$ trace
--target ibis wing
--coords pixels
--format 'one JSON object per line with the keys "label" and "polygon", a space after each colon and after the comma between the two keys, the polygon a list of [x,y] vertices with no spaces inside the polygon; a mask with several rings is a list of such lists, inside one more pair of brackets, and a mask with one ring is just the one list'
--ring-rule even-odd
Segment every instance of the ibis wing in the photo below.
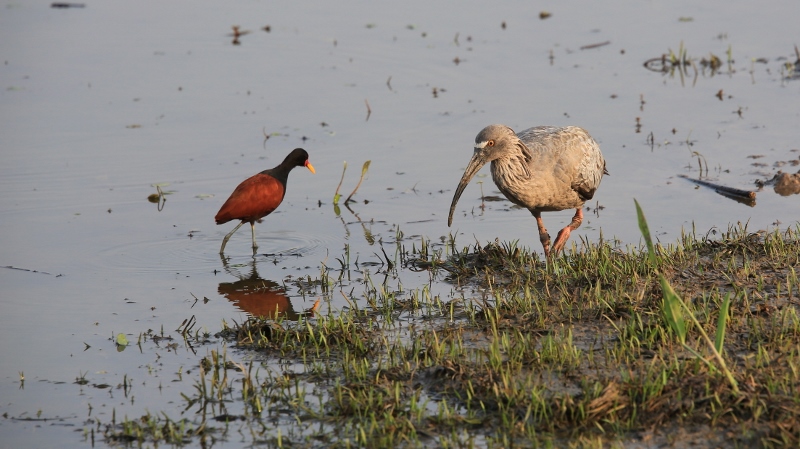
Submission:
{"label": "ibis wing", "polygon": [[576,169],[575,181],[572,186],[583,200],[588,200],[592,199],[594,194],[599,187],[601,181],[604,174],[607,174],[605,161],[596,142],[590,138],[583,147],[583,154]]}
{"label": "ibis wing", "polygon": [[553,176],[562,180],[584,201],[592,199],[595,192],[599,187],[603,174],[607,173],[605,169],[605,162],[597,142],[583,128],[572,126],[563,127],[545,126],[539,126],[524,130],[517,135],[535,153],[533,164],[539,164],[540,168],[547,166],[552,166]]}

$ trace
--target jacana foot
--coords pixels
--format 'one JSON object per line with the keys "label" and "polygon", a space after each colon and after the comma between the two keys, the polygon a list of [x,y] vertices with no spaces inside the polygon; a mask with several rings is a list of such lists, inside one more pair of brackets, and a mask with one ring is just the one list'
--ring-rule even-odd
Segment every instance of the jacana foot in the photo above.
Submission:
{"label": "jacana foot", "polygon": [[253,255],[256,255],[258,247],[256,243],[255,234],[255,228],[254,226],[255,222],[251,222],[251,229],[252,243]]}
{"label": "jacana foot", "polygon": [[223,253],[220,253],[220,257],[223,268],[227,271],[228,269],[228,260]]}

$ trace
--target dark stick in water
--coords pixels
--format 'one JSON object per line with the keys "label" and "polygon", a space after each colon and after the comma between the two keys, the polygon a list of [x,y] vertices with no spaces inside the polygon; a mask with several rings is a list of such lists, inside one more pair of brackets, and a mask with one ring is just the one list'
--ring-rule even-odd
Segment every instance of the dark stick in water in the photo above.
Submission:
{"label": "dark stick in water", "polygon": [[736,196],[744,198],[755,199],[756,197],[756,192],[733,188],[716,184],[706,181],[698,179],[691,178],[685,175],[679,175],[679,177],[686,179],[700,185],[706,186],[711,188],[720,193],[730,195]]}

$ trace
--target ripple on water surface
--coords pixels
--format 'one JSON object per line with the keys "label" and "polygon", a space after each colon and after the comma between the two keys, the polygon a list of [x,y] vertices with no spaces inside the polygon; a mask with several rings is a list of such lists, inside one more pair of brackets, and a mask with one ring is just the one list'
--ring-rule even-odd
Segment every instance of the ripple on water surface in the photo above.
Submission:
{"label": "ripple on water surface", "polygon": [[[185,235],[177,235],[163,239],[143,240],[113,246],[101,252],[94,261],[100,272],[125,272],[133,274],[151,274],[164,273],[187,274],[211,273],[222,268],[222,263],[218,252],[221,239],[215,234],[211,236],[203,235],[195,235],[190,238]],[[319,258],[325,258],[326,249],[339,244],[338,239],[329,235],[312,235],[291,231],[273,231],[266,234],[257,234],[258,251],[256,257],[270,260],[287,261],[292,258],[308,258],[304,265],[316,266]],[[229,264],[243,263],[252,259],[250,232],[243,226],[231,239],[226,248],[225,254]]]}

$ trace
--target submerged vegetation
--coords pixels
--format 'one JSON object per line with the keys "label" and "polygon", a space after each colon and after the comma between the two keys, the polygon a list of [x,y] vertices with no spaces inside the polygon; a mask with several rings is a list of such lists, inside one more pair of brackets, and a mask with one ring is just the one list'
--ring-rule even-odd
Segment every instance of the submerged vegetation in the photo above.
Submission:
{"label": "submerged vegetation", "polygon": [[644,63],[644,67],[651,71],[658,72],[665,74],[673,75],[677,72],[683,83],[684,77],[691,75],[690,68],[693,73],[695,83],[699,74],[713,76],[722,70],[724,64],[726,66],[729,73],[735,72],[733,66],[734,62],[731,45],[727,47],[725,64],[719,56],[709,52],[707,57],[696,58],[690,57],[682,41],[681,41],[677,51],[670,49],[659,57],[649,59]]}
{"label": "submerged vegetation", "polygon": [[[214,351],[201,361],[194,391],[184,395],[185,413],[179,418],[158,414],[97,426],[108,442],[163,442],[176,445],[198,440],[209,447],[219,439],[239,438],[276,447],[535,447],[548,446],[597,447],[638,443],[674,443],[684,434],[699,431],[710,446],[795,447],[800,443],[800,331],[800,227],[782,232],[752,233],[740,225],[714,237],[685,234],[676,244],[621,249],[604,242],[572,246],[574,251],[545,263],[538,255],[509,242],[459,248],[453,241],[435,247],[425,240],[409,249],[398,242],[399,261],[386,260],[379,283],[364,271],[363,291],[340,289],[338,284],[348,269],[343,263],[339,274],[323,266],[319,279],[303,281],[304,295],[343,295],[351,307],[294,321],[251,318],[242,324],[225,324],[218,335],[258,359],[242,364]],[[431,294],[427,285],[412,291],[391,285],[405,269],[428,271],[432,280],[450,282],[454,288],[448,298]]]}

